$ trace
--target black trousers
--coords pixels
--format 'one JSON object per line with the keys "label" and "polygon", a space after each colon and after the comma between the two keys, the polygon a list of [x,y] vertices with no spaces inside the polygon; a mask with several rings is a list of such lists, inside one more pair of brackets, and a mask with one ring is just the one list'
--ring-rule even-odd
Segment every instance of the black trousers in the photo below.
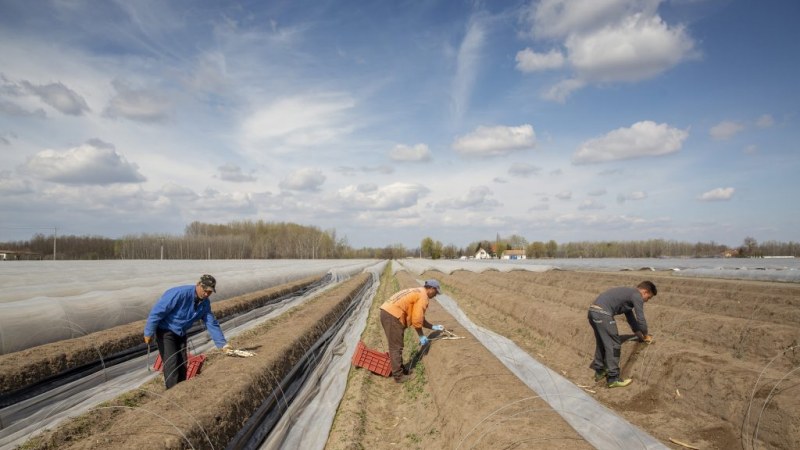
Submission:
{"label": "black trousers", "polygon": [[593,330],[596,343],[594,358],[589,367],[596,371],[607,368],[607,378],[609,382],[618,380],[620,375],[620,370],[619,363],[621,352],[621,341],[615,319],[613,316],[589,310],[588,319]]}
{"label": "black trousers", "polygon": [[156,341],[161,359],[166,388],[169,389],[178,383],[186,380],[187,365],[188,361],[187,354],[187,336],[180,336],[171,331],[160,328],[156,330]]}

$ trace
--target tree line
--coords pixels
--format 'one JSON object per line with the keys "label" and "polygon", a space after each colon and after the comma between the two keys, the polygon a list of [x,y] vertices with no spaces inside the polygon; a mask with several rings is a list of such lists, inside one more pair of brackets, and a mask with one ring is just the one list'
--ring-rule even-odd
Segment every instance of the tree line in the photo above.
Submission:
{"label": "tree line", "polygon": [[155,234],[127,235],[117,239],[96,236],[52,235],[36,234],[29,241],[0,242],[0,252],[16,252],[24,259],[49,259],[72,260],[113,259],[333,259],[356,258],[394,259],[413,257],[453,259],[474,256],[481,248],[497,259],[507,250],[523,250],[527,258],[633,258],[656,257],[733,257],[800,256],[800,243],[769,241],[760,244],[752,237],[745,238],[741,246],[732,248],[713,242],[692,243],[660,239],[636,241],[587,241],[559,243],[553,240],[530,241],[518,235],[472,242],[461,248],[453,244],[445,245],[430,237],[423,238],[419,247],[408,249],[398,243],[376,248],[366,247],[357,249],[350,246],[346,237],[338,237],[335,229],[323,230],[317,227],[285,222],[235,221],[225,224],[213,224],[193,222],[186,227],[183,235]]}

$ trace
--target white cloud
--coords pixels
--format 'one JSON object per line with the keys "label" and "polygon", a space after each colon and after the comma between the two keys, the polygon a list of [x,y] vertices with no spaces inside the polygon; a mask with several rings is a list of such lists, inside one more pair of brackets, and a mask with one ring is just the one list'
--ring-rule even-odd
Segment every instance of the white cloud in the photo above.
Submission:
{"label": "white cloud", "polygon": [[157,195],[166,197],[172,200],[180,202],[192,202],[200,198],[200,195],[188,187],[182,186],[171,182],[163,185],[157,193]]}
{"label": "white cloud", "polygon": [[716,140],[725,140],[729,139],[738,133],[745,129],[745,126],[739,123],[731,121],[724,121],[714,126],[710,129],[709,134]]}
{"label": "white cloud", "polygon": [[456,73],[452,85],[452,94],[454,111],[457,118],[461,117],[467,109],[470,97],[477,78],[477,73],[480,66],[480,58],[481,52],[485,43],[485,31],[484,26],[479,17],[472,17],[468,25],[467,31],[461,44],[457,55],[456,68]]}
{"label": "white cloud", "polygon": [[532,165],[527,163],[515,163],[508,169],[508,173],[513,176],[527,178],[533,175],[540,174],[541,168]]}
{"label": "white cloud", "polygon": [[354,175],[358,173],[374,173],[385,174],[383,175],[394,173],[394,168],[390,166],[386,165],[379,165],[377,166],[363,166],[359,167],[345,166],[340,166],[334,169],[337,172],[341,173],[345,175],[350,176]]}
{"label": "white cloud", "polygon": [[560,200],[570,200],[572,197],[572,192],[570,191],[563,191],[556,194],[555,197]]}
{"label": "white cloud", "polygon": [[731,187],[725,188],[716,188],[706,192],[697,197],[702,201],[727,201],[731,199],[735,192],[735,189]]}
{"label": "white cloud", "polygon": [[337,196],[344,206],[348,209],[361,209],[391,211],[416,205],[421,198],[429,193],[429,189],[419,184],[397,182],[383,187],[379,187],[373,184],[351,185],[339,190]]}
{"label": "white cloud", "polygon": [[614,130],[599,138],[589,140],[580,145],[571,160],[575,164],[597,163],[669,154],[679,151],[683,142],[688,136],[688,132],[672,127],[664,123],[660,124],[650,121],[642,121],[634,124],[629,128],[621,128]]}
{"label": "white cloud", "polygon": [[543,94],[543,99],[554,101],[560,103],[564,103],[569,96],[575,91],[580,89],[587,84],[585,81],[578,79],[568,79],[559,82],[547,89]]}
{"label": "white cloud", "polygon": [[58,152],[50,149],[39,152],[29,159],[23,167],[24,171],[37,178],[57,183],[91,185],[106,185],[116,183],[138,183],[147,180],[138,171],[138,165],[128,162],[124,156],[118,153],[113,145],[94,139],[78,147],[70,149],[64,152]]}
{"label": "white cloud", "polygon": [[392,160],[410,162],[417,161],[419,162],[431,160],[431,154],[427,145],[419,143],[411,147],[400,144],[397,145],[391,150],[389,155]]}
{"label": "white cloud", "polygon": [[642,191],[635,191],[628,194],[618,194],[617,199],[618,203],[623,203],[629,200],[634,201],[642,200],[647,198],[646,192]]}
{"label": "white cloud", "polygon": [[535,134],[532,126],[527,124],[515,127],[497,126],[493,127],[479,126],[475,131],[456,139],[452,146],[455,151],[465,156],[489,157],[502,156],[515,152],[535,147]]}
{"label": "white cloud", "polygon": [[477,186],[469,189],[468,193],[458,198],[444,200],[436,203],[434,208],[438,211],[442,211],[448,209],[458,209],[483,210],[490,209],[503,205],[497,199],[491,198],[494,194],[487,186]]}
{"label": "white cloud", "polygon": [[247,182],[254,181],[257,179],[251,174],[244,174],[239,166],[229,163],[227,163],[222,166],[218,167],[220,175],[220,179],[225,181],[238,182]]}
{"label": "white cloud", "polygon": [[588,192],[588,195],[591,196],[601,196],[606,194],[607,192],[608,191],[604,188],[601,188],[596,190]]}
{"label": "white cloud", "polygon": [[123,118],[136,121],[148,123],[159,122],[168,118],[172,107],[172,103],[166,94],[157,90],[137,89],[132,88],[122,81],[115,80],[111,83],[117,93],[110,99],[104,113],[109,117],[116,118]]}
{"label": "white cloud", "polygon": [[562,53],[557,50],[552,50],[547,53],[538,53],[528,48],[518,52],[515,58],[517,65],[517,69],[524,73],[528,73],[561,68],[564,65],[565,59]]}
{"label": "white cloud", "polygon": [[20,177],[14,175],[9,171],[0,171],[0,193],[4,196],[26,194],[34,192],[33,188],[29,180],[20,179]]}
{"label": "white cloud", "polygon": [[288,97],[280,99],[254,112],[243,123],[242,128],[244,145],[248,147],[267,148],[274,149],[275,145],[306,147],[331,142],[340,136],[348,134],[354,130],[353,120],[347,115],[355,106],[355,102],[349,95],[338,93],[326,93],[324,94]]}
{"label": "white cloud", "polygon": [[320,187],[326,179],[325,175],[320,170],[311,168],[302,168],[289,175],[278,184],[282,189],[300,191],[318,191]]}
{"label": "white cloud", "polygon": [[592,199],[588,199],[581,202],[581,203],[578,207],[579,210],[592,210],[605,209],[605,206],[599,203]]}
{"label": "white cloud", "polygon": [[605,25],[629,13],[634,7],[642,7],[648,4],[652,5],[654,1],[626,0],[542,0],[537,3],[533,3],[529,16],[532,26],[532,32],[539,38],[563,38],[577,32],[586,32]]}
{"label": "white cloud", "polygon": [[19,83],[26,91],[35,96],[45,103],[51,106],[61,112],[68,115],[79,116],[90,110],[84,98],[73,90],[61,83],[54,83],[43,85],[36,85],[24,80]]}
{"label": "white cloud", "polygon": [[623,19],[620,24],[603,28],[587,35],[580,34],[570,36],[565,43],[571,63],[582,79],[593,82],[638,81],[653,77],[676,65],[692,55],[694,43],[682,27],[671,28],[657,16],[648,17],[642,14],[636,14]]}
{"label": "white cloud", "polygon": [[10,116],[17,116],[24,117],[28,116],[42,118],[46,117],[45,111],[41,108],[32,109],[26,108],[16,103],[1,99],[0,100],[0,112]]}
{"label": "white cloud", "polygon": [[774,119],[771,115],[767,114],[764,114],[757,119],[756,124],[759,128],[768,128],[774,126]]}
{"label": "white cloud", "polygon": [[[535,39],[550,42],[554,40],[560,41],[565,51],[552,50],[546,54],[537,54],[526,48],[517,54],[517,69],[523,72],[566,67],[575,71],[573,76],[546,89],[542,95],[546,99],[563,103],[572,93],[590,83],[619,82],[635,82],[653,77],[696,55],[694,42],[682,25],[671,26],[664,22],[658,13],[659,0],[544,0],[533,4],[528,16],[531,26],[531,34]],[[560,63],[558,57],[566,52],[565,60]]]}

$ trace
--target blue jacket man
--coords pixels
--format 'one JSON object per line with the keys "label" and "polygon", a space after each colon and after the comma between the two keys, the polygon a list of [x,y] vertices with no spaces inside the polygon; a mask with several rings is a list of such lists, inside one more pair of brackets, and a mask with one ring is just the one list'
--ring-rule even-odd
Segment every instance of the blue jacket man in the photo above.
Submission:
{"label": "blue jacket man", "polygon": [[216,280],[212,275],[204,274],[196,284],[174,287],[165,292],[152,308],[144,327],[144,341],[148,346],[154,334],[161,359],[167,389],[186,379],[187,357],[187,332],[194,322],[202,319],[217,348],[227,349],[228,345],[218,322],[212,312],[209,297],[215,292]]}

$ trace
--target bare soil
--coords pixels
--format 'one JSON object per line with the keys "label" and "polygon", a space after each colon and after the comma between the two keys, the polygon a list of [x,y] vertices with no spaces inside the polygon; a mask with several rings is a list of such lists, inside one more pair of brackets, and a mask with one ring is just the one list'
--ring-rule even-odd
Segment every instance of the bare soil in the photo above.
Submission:
{"label": "bare soil", "polygon": [[[475,323],[512,339],[520,348],[591,393],[600,402],[672,448],[686,448],[676,442],[704,449],[796,449],[800,434],[800,286],[795,284],[677,277],[669,273],[633,272],[620,273],[556,271],[541,273],[514,271],[509,273],[457,271],[451,274],[427,272],[414,279],[439,278],[445,291]],[[483,347],[468,336],[463,340],[435,342],[424,360],[424,387],[397,387],[389,380],[354,372],[327,445],[330,449],[382,448],[538,448],[582,448],[589,445],[559,425],[554,412],[536,402],[535,393],[510,376]],[[634,286],[646,278],[656,283],[660,293],[644,307],[655,344],[624,343],[621,361],[623,375],[634,380],[628,388],[609,389],[593,380],[593,371],[588,368],[594,352],[594,340],[587,318],[587,307],[602,290],[617,286]],[[376,317],[372,318],[363,338],[368,345],[385,349],[385,338]],[[428,314],[429,321],[443,324],[459,333],[458,324],[433,301]],[[409,275],[398,271],[399,287],[415,284]],[[632,333],[624,319],[618,321],[621,334]]]}
{"label": "bare soil", "polygon": [[[685,448],[679,442],[704,449],[795,449],[800,438],[800,284],[689,278],[654,272],[483,272],[425,273],[418,276],[399,271],[394,278],[387,267],[362,338],[367,346],[386,352],[386,342],[377,315],[378,306],[397,289],[417,285],[417,279],[435,278],[475,323],[510,338],[526,352],[585,389],[598,400],[673,449]],[[415,378],[403,385],[355,367],[349,373],[347,390],[332,427],[326,449],[442,448],[447,449],[579,449],[592,447],[468,333],[466,333],[434,299],[426,315],[430,322],[443,324],[465,339],[436,341],[414,367]],[[29,443],[25,448],[189,448],[181,434],[197,448],[222,448],[261,398],[267,395],[308,342],[297,337],[322,328],[356,287],[367,279],[362,275],[328,292],[322,298],[287,313],[232,343],[255,351],[258,357],[234,360],[212,351],[200,376],[165,392],[160,379],[49,432]],[[622,374],[635,380],[628,388],[610,389],[594,382],[589,367],[595,344],[586,316],[588,306],[601,291],[616,286],[633,286],[646,278],[656,283],[660,293],[644,307],[655,344],[630,343],[623,344]],[[407,332],[406,361],[416,357],[416,338]],[[153,413],[164,414],[175,426],[166,426]],[[631,333],[622,319],[620,333]]]}

